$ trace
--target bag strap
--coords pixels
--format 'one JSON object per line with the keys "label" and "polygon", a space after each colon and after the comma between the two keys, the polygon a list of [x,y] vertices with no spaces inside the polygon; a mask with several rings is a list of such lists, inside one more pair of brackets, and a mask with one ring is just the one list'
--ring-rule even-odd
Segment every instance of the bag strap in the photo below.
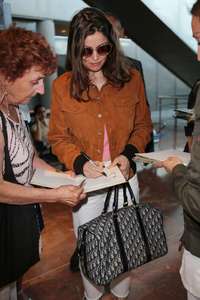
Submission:
{"label": "bag strap", "polygon": [[3,176],[5,180],[6,180],[13,183],[17,183],[19,184],[16,179],[13,171],[11,162],[9,154],[8,145],[8,137],[6,127],[6,120],[2,112],[3,111],[0,111],[0,115],[2,122],[2,130],[4,138],[4,145],[5,163],[5,172]]}
{"label": "bag strap", "polygon": [[[136,215],[139,225],[140,225],[141,233],[145,245],[145,249],[147,257],[147,261],[150,261],[151,259],[151,253],[150,248],[148,242],[148,238],[145,231],[145,227],[140,213],[140,208],[139,204],[137,204],[133,191],[128,181],[124,184],[123,185],[123,192],[126,194],[126,190],[128,190],[131,197],[131,199],[135,208]],[[120,232],[118,229],[118,227],[119,227],[117,218],[114,218],[116,232],[118,232],[117,237],[118,235],[118,241],[120,244],[121,249],[122,247],[121,257],[123,257],[123,263],[124,269],[126,272],[127,265],[126,258],[127,260],[125,253],[123,249],[123,244]],[[114,189],[114,199],[113,208],[114,216],[117,216],[118,206],[118,198],[119,186],[115,186]],[[127,194],[125,199],[123,207],[126,206],[127,196]]]}
{"label": "bag strap", "polygon": [[108,190],[104,204],[104,207],[102,213],[103,214],[107,213],[109,205],[112,192],[113,191],[113,187],[110,187]]}
{"label": "bag strap", "polygon": [[126,187],[124,183],[122,186],[123,192],[124,204],[123,205],[124,207],[128,206],[128,200],[126,191]]}
{"label": "bag strap", "polygon": [[113,212],[116,213],[118,209],[118,205],[119,195],[119,190],[120,184],[119,186],[117,185],[115,186],[114,187],[114,198],[113,205],[112,209],[113,207]]}
{"label": "bag strap", "polygon": [[124,200],[123,207],[129,206],[128,205],[127,189],[130,196],[132,203],[136,206],[138,205],[135,198],[134,193],[129,183],[130,182],[125,182],[125,183],[118,185],[110,187],[108,190],[105,201],[104,206],[102,213],[103,214],[107,213],[111,197],[111,196],[114,190],[113,212],[114,211],[116,212],[118,209],[118,199],[119,189],[121,186],[123,193],[123,198]]}
{"label": "bag strap", "polygon": [[138,205],[136,201],[134,193],[131,187],[129,182],[128,181],[123,184],[114,187],[115,192],[114,193],[114,197],[113,210],[116,211],[118,210],[118,198],[119,188],[121,185],[123,192],[123,199],[124,197],[123,207],[129,206],[128,205],[128,203],[127,190],[129,194],[132,202],[134,206],[136,206]]}

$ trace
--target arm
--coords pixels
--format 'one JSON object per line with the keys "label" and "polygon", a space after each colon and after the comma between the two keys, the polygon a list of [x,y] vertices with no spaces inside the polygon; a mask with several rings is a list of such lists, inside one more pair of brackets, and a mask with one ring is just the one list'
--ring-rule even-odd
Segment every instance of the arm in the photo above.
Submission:
{"label": "arm", "polygon": [[144,152],[145,148],[147,144],[150,140],[150,136],[152,131],[152,124],[150,110],[147,104],[146,96],[145,95],[144,84],[139,73],[138,73],[136,78],[134,79],[138,81],[137,87],[138,86],[137,92],[138,103],[137,101],[136,107],[134,124],[132,133],[130,136],[128,143],[135,147],[138,151],[139,152]]}
{"label": "arm", "polygon": [[0,203],[17,204],[26,204],[47,202],[51,203],[56,202],[60,202],[66,204],[70,206],[75,206],[79,201],[85,197],[85,195],[82,188],[73,186],[63,186],[56,189],[51,189],[53,190],[42,188],[41,190],[40,188],[28,187],[6,181],[3,178],[3,167],[4,145],[4,140],[2,132],[0,131]]}
{"label": "arm", "polygon": [[197,100],[195,110],[196,108],[195,114],[196,118],[195,119],[195,125],[193,135],[193,140],[191,152],[191,160],[187,168],[182,167],[182,168],[178,167],[173,170],[173,174],[174,180],[175,190],[181,202],[182,202],[183,208],[193,219],[200,223],[200,119],[199,115],[200,107],[200,101]]}
{"label": "arm", "polygon": [[192,182],[192,181],[189,174],[188,173],[188,168],[183,165],[177,165],[173,170],[172,174],[173,178],[175,192],[183,207],[183,208],[187,213],[189,215],[199,223],[200,223],[200,185],[197,183]]}
{"label": "arm", "polygon": [[33,168],[36,169],[36,168],[43,169],[51,171],[56,171],[56,169],[50,165],[40,158],[38,156],[36,152],[33,160]]}
{"label": "arm", "polygon": [[[64,95],[59,94],[59,86],[57,90],[56,82],[54,82],[53,85],[52,93],[51,112],[48,137],[50,144],[51,144],[53,153],[58,157],[61,162],[65,164],[68,169],[74,169],[74,162],[77,157],[80,156],[80,147],[77,146],[78,143],[75,144],[74,142],[76,138],[73,135],[69,124],[67,118],[65,118],[64,105],[68,105],[62,99]],[[83,158],[82,158],[84,162],[88,161]],[[69,89],[67,86],[64,88]],[[66,94],[65,99],[66,101]]]}
{"label": "arm", "polygon": [[200,147],[199,142],[194,142],[192,150],[192,158],[190,163],[188,167],[184,166],[178,158],[174,157],[170,157],[166,160],[162,162],[156,164],[157,167],[164,167],[168,172],[172,173],[175,192],[183,207],[184,211],[194,219],[198,222],[200,222],[200,179],[199,181],[200,175]]}

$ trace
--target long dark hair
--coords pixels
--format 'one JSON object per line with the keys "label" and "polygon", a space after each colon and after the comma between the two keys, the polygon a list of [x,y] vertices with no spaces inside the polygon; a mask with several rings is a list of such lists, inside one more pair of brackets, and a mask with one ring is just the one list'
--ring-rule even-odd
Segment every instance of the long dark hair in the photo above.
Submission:
{"label": "long dark hair", "polygon": [[72,70],[71,90],[71,96],[78,100],[83,100],[82,95],[83,91],[88,91],[89,85],[89,81],[88,72],[83,65],[82,60],[82,56],[84,45],[85,40],[87,36],[95,33],[96,32],[100,32],[107,38],[109,42],[112,46],[112,51],[108,56],[106,61],[103,67],[103,73],[109,82],[116,86],[121,87],[131,79],[129,68],[120,49],[119,41],[113,29],[111,24],[108,20],[103,12],[98,9],[94,8],[85,8],[74,16],[70,24],[67,53],[66,64],[67,70]]}

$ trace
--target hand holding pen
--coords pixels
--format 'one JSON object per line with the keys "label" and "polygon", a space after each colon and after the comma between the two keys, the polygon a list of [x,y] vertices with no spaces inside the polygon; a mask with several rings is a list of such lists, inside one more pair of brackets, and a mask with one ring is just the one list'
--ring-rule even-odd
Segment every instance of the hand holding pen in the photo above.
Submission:
{"label": "hand holding pen", "polygon": [[102,162],[96,161],[91,160],[89,156],[83,152],[80,153],[89,160],[84,164],[83,168],[83,172],[86,177],[95,178],[102,176],[102,175],[107,176],[105,172],[104,171],[104,166]]}

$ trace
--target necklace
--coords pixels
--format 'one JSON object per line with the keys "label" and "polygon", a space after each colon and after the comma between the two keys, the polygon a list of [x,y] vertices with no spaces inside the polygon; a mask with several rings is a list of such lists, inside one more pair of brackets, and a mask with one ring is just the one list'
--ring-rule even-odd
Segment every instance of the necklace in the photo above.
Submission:
{"label": "necklace", "polygon": [[12,116],[11,115],[11,113],[9,108],[9,104],[8,104],[6,100],[6,102],[4,101],[5,102],[1,105],[1,109],[7,116],[8,117]]}
{"label": "necklace", "polygon": [[0,101],[0,106],[2,104],[4,100],[7,95],[7,91],[4,91],[1,96]]}
{"label": "necklace", "polygon": [[7,101],[6,97],[8,94],[6,90],[4,90],[1,95],[0,98],[0,107],[2,107],[3,111],[7,114],[8,118],[10,116],[9,105]]}

